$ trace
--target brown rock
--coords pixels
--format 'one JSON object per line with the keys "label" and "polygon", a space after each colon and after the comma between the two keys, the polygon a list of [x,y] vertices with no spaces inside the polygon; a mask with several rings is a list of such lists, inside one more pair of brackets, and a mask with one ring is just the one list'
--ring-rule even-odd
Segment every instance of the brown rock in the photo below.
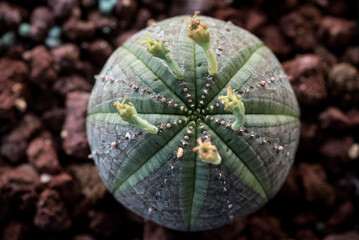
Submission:
{"label": "brown rock", "polygon": [[214,17],[225,21],[230,21],[236,25],[238,26],[242,26],[243,28],[245,21],[245,15],[244,17],[245,12],[243,10],[230,7],[228,8],[219,9],[214,13]]}
{"label": "brown rock", "polygon": [[92,22],[88,22],[74,18],[70,18],[62,27],[63,32],[66,37],[73,41],[83,41],[87,40],[91,38],[95,35],[96,29],[95,24]]}
{"label": "brown rock", "polygon": [[80,68],[80,58],[80,49],[75,44],[69,43],[65,43],[67,44],[63,44],[58,47],[51,50],[51,54],[53,55],[55,69],[60,72],[61,71],[72,71]]}
{"label": "brown rock", "polygon": [[89,93],[75,91],[67,94],[66,101],[66,119],[61,132],[61,136],[63,139],[62,147],[67,155],[71,155],[78,158],[85,158],[88,156],[89,150],[86,133],[86,119],[87,105],[89,98]]}
{"label": "brown rock", "polygon": [[38,175],[33,168],[28,165],[21,165],[18,167],[5,172],[4,174],[0,176],[0,195],[2,199],[11,204],[19,209],[27,212],[31,212],[35,209],[35,205],[38,197],[38,192],[41,187],[40,179]]}
{"label": "brown rock", "polygon": [[75,91],[79,91],[90,92],[92,88],[92,85],[88,82],[81,76],[77,75],[71,75],[69,76],[62,77],[57,80],[57,81],[53,86],[53,90],[58,93],[65,96],[66,95],[71,92]]}
{"label": "brown rock", "polygon": [[304,189],[305,195],[306,200],[311,203],[316,203],[328,208],[332,207],[335,202],[336,196],[333,188],[327,181],[327,176],[323,168],[318,164],[314,164],[300,163],[298,170],[298,176],[302,183]]}
{"label": "brown rock", "polygon": [[261,32],[261,38],[267,47],[269,47],[273,52],[273,53],[279,57],[283,57],[287,56],[290,52],[290,45],[288,44],[277,26],[273,25],[269,25],[264,28]]}
{"label": "brown rock", "polygon": [[37,170],[41,173],[45,173],[54,174],[58,173],[61,169],[54,143],[52,139],[50,134],[46,134],[46,135],[33,139],[30,143],[26,151],[26,154],[30,163],[34,165]]}
{"label": "brown rock", "polygon": [[118,24],[118,20],[115,17],[103,14],[101,12],[97,11],[94,11],[88,14],[88,20],[94,23],[97,30],[98,30],[104,33],[109,33],[116,29]]}
{"label": "brown rock", "polygon": [[4,137],[1,146],[1,155],[7,158],[10,162],[15,163],[19,162],[25,154],[26,149],[28,142],[33,135],[40,129],[41,123],[39,119],[31,114],[27,114],[22,120],[19,126],[18,126],[8,135]]}
{"label": "brown rock", "polygon": [[353,230],[354,231],[349,231],[344,233],[336,234],[331,234],[322,239],[325,240],[359,240],[359,233],[357,231]]}
{"label": "brown rock", "polygon": [[329,74],[328,81],[328,87],[330,95],[334,98],[340,103],[344,105],[351,102],[354,103],[359,101],[359,73],[357,69],[353,66],[347,63],[339,63],[332,68]]}
{"label": "brown rock", "polygon": [[341,59],[343,62],[347,62],[348,63],[356,66],[359,67],[359,46],[349,46],[345,51]]}
{"label": "brown rock", "polygon": [[322,135],[319,129],[318,128],[318,124],[316,123],[304,121],[301,122],[300,137],[300,147],[306,149],[317,149],[317,147],[321,140]]}
{"label": "brown rock", "polygon": [[44,40],[47,36],[48,32],[54,24],[55,20],[54,16],[50,10],[46,7],[37,7],[32,13],[30,23],[30,35],[32,40],[36,42],[43,42]]}
{"label": "brown rock", "polygon": [[96,40],[91,43],[90,44],[87,50],[87,53],[90,59],[99,66],[103,66],[106,61],[110,56],[113,52],[113,48],[112,47],[109,43],[104,40]]}
{"label": "brown rock", "polygon": [[334,49],[343,47],[348,45],[351,40],[355,34],[356,30],[356,25],[355,21],[351,21],[339,18],[327,16],[321,20],[318,31],[319,38],[329,47]]}
{"label": "brown rock", "polygon": [[172,230],[168,229],[150,221],[146,221],[144,225],[144,227],[143,240],[177,240],[181,239],[178,233]]}
{"label": "brown rock", "polygon": [[47,127],[56,132],[60,132],[65,118],[65,109],[59,108],[54,108],[50,110],[45,112],[42,117],[44,123]]}
{"label": "brown rock", "polygon": [[47,187],[57,190],[65,201],[69,203],[73,203],[74,201],[78,199],[80,193],[78,188],[76,185],[74,180],[72,176],[64,172],[59,174],[52,177]]}
{"label": "brown rock", "polygon": [[259,10],[250,9],[247,14],[247,18],[246,16],[247,21],[245,24],[245,29],[246,29],[251,32],[254,32],[264,25],[267,21],[267,19],[266,15],[262,12],[258,11]]}
{"label": "brown rock", "polygon": [[46,89],[50,83],[52,83],[56,78],[56,73],[53,65],[54,61],[53,57],[50,53],[43,45],[39,45],[33,49],[23,53],[23,59],[29,63],[31,71],[29,78],[31,82],[37,85],[43,89]]}
{"label": "brown rock", "polygon": [[325,73],[325,77],[329,75],[329,73],[335,64],[337,64],[338,61],[335,55],[333,54],[327,49],[321,46],[320,46],[315,49],[315,54],[320,58],[321,62],[321,66],[322,66]]}
{"label": "brown rock", "polygon": [[85,234],[79,234],[81,235],[76,235],[71,239],[74,240],[95,240],[97,239],[93,237],[93,236]]}
{"label": "brown rock", "polygon": [[311,21],[306,20],[304,16],[298,12],[292,12],[288,14],[283,16],[280,20],[280,27],[282,31],[288,38],[292,39],[295,47],[299,50],[308,51],[313,50],[316,46],[316,39],[312,28]]}
{"label": "brown rock", "polygon": [[95,204],[105,196],[107,190],[102,181],[98,173],[96,166],[91,163],[87,163],[83,164],[73,164],[68,167],[68,172],[73,176],[77,183],[80,188],[81,193],[90,204]]}
{"label": "brown rock", "polygon": [[41,194],[37,203],[37,211],[34,217],[34,225],[44,231],[62,231],[70,228],[72,223],[67,210],[59,195],[56,190],[45,189]]}
{"label": "brown rock", "polygon": [[108,238],[114,235],[119,228],[119,219],[117,219],[113,216],[111,216],[105,212],[92,210],[88,212],[88,216],[90,219],[89,227],[95,234]]}
{"label": "brown rock", "polygon": [[342,204],[339,207],[332,215],[327,222],[327,228],[331,231],[339,231],[344,229],[352,225],[353,221],[355,218],[355,209],[353,204],[351,201],[347,201]]}
{"label": "brown rock", "polygon": [[[16,100],[23,98],[23,91],[17,87],[22,86],[21,83],[25,82],[29,73],[29,70],[25,63],[21,61],[14,60],[2,58],[0,60],[0,94],[0,119],[4,119],[12,121],[14,117],[14,107],[16,107]],[[0,133],[2,128],[6,126],[3,125],[0,129]]]}
{"label": "brown rock", "polygon": [[294,59],[287,61],[283,63],[283,67],[286,72],[291,78],[292,85],[300,103],[306,105],[316,105],[323,101],[326,98],[327,94],[324,81],[323,71],[321,66],[319,57],[315,55],[309,54],[299,56]]}
{"label": "brown rock", "polygon": [[11,221],[5,228],[3,232],[3,236],[2,240],[23,240],[27,239],[29,230],[30,229],[29,226],[28,226],[21,222],[15,221]]}
{"label": "brown rock", "polygon": [[350,126],[353,128],[359,128],[359,110],[355,108],[354,108],[350,110],[345,114],[348,116]]}
{"label": "brown rock", "polygon": [[342,112],[339,108],[333,107],[328,107],[324,112],[320,113],[319,117],[320,127],[325,128],[329,128],[332,130],[337,131],[341,131],[345,130],[349,127],[350,123],[350,121],[347,115]]}
{"label": "brown rock", "polygon": [[115,46],[117,47],[121,46],[124,42],[134,34],[136,33],[136,30],[129,30],[129,31],[122,33],[116,37],[116,38],[114,42],[115,42]]}
{"label": "brown rock", "polygon": [[126,0],[118,0],[115,8],[115,12],[120,21],[122,20],[122,21],[121,25],[125,28],[129,27],[134,20],[136,15],[135,13],[137,10],[139,3],[138,5],[138,0],[134,0],[130,1]]}
{"label": "brown rock", "polygon": [[285,233],[282,231],[280,222],[277,218],[270,216],[264,216],[260,217],[256,216],[250,219],[250,227],[251,235],[253,240],[269,240],[280,239],[285,238]]}
{"label": "brown rock", "polygon": [[66,18],[70,16],[74,8],[78,7],[79,3],[78,4],[78,0],[49,0],[48,3],[48,4],[52,10],[55,17],[60,18]]}
{"label": "brown rock", "polygon": [[320,239],[316,236],[315,235],[310,229],[299,229],[296,233],[296,239],[314,240],[316,240]]}
{"label": "brown rock", "polygon": [[9,27],[11,27],[16,26],[20,24],[22,20],[22,15],[20,9],[9,3],[5,2],[1,2],[0,5],[0,27],[3,25]]}
{"label": "brown rock", "polygon": [[290,170],[286,179],[281,189],[278,194],[278,197],[280,200],[288,202],[289,201],[294,201],[300,198],[302,194],[302,193],[300,190],[298,182],[296,176],[296,168],[293,166]]}
{"label": "brown rock", "polygon": [[140,29],[141,29],[147,26],[147,23],[149,19],[151,19],[152,14],[151,13],[147,8],[140,8],[138,11],[135,22],[135,28]]}
{"label": "brown rock", "polygon": [[237,221],[231,224],[226,225],[222,227],[207,231],[204,231],[203,234],[202,238],[208,240],[214,240],[218,239],[225,240],[230,240],[235,239],[244,231],[248,224],[248,220],[245,218],[243,219],[237,220]]}

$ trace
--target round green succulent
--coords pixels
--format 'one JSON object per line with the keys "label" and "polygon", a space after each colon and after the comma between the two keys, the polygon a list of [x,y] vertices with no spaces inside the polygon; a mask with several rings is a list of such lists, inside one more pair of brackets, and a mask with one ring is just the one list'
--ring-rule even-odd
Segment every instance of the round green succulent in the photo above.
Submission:
{"label": "round green succulent", "polygon": [[93,158],[105,184],[114,197],[126,207],[141,216],[172,229],[187,231],[196,231],[214,228],[234,221],[258,209],[277,193],[284,181],[292,164],[298,143],[300,126],[298,104],[289,81],[276,57],[258,38],[246,31],[229,23],[207,17],[199,17],[198,12],[192,17],[176,17],[159,22],[135,34],[113,53],[96,79],[88,107],[87,132]]}

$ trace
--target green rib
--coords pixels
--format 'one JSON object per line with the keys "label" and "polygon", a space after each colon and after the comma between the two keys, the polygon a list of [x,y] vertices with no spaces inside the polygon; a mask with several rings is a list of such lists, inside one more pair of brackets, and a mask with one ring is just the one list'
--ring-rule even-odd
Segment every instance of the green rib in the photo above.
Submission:
{"label": "green rib", "polygon": [[220,134],[216,131],[209,125],[205,124],[204,126],[207,127],[207,131],[209,136],[211,136],[212,143],[217,146],[222,146],[217,148],[219,153],[222,158],[222,162],[247,185],[250,189],[258,194],[265,199],[269,199],[270,185],[269,180],[262,163],[256,154],[250,149],[246,143],[242,140],[237,144],[239,145],[234,145],[233,140],[224,139],[228,133],[224,134]]}
{"label": "green rib", "polygon": [[187,129],[183,128],[178,132],[164,145],[156,152],[152,156],[148,158],[137,167],[132,173],[127,176],[125,176],[120,179],[118,179],[118,183],[115,188],[113,192],[114,193],[119,191],[123,191],[131,187],[136,185],[147,178],[148,176],[152,174],[164,165],[170,159],[176,154],[176,150],[181,143],[181,139],[186,135],[186,130]]}
{"label": "green rib", "polygon": [[[172,106],[168,106],[168,104],[160,103],[162,102],[157,102],[151,99],[131,98],[134,96],[131,96],[127,98],[127,102],[132,102],[136,108],[136,111],[141,114],[158,114],[181,115],[189,115],[186,112],[178,113],[179,111],[180,106],[179,105],[176,109]],[[105,101],[98,105],[94,106],[88,111],[87,115],[90,115],[100,113],[117,113],[117,109],[113,106],[113,102],[119,100],[117,101],[122,101],[123,99],[124,98],[119,96],[119,98],[114,100]]]}
{"label": "green rib", "polygon": [[[174,127],[166,132],[156,134],[151,136],[141,145],[137,148],[126,158],[118,171],[116,175],[118,176],[116,180],[113,188],[111,193],[118,191],[122,184],[123,184],[132,176],[143,167],[147,168],[147,170],[154,169],[154,167],[146,166],[149,160],[157,155],[159,151],[163,150],[164,148],[169,149],[166,147],[171,140],[176,138],[178,140],[179,133],[184,132],[182,131],[186,126],[183,127]],[[132,177],[131,183],[138,182],[142,180],[141,175],[136,175],[138,179]],[[150,157],[144,158],[143,156],[145,155]],[[156,165],[160,167],[160,164]],[[124,190],[123,188],[120,190]]]}
{"label": "green rib", "polygon": [[[180,99],[184,102],[186,101],[186,97],[180,86],[180,81],[174,77],[174,75],[170,72],[169,68],[165,67],[164,66],[160,59],[153,56],[146,51],[139,45],[132,44],[128,42],[121,47],[127,52],[126,58],[130,60],[130,63],[136,59],[139,61],[141,66],[139,67],[133,64],[130,65],[135,75],[136,75],[143,81],[151,84],[152,86],[156,81],[156,79],[160,80],[160,81],[167,89],[171,91],[173,96]],[[162,91],[154,91],[157,93],[162,93]],[[127,55],[133,56],[131,57]]]}
{"label": "green rib", "polygon": [[[246,114],[264,114],[268,115],[271,114],[275,114],[293,116],[298,118],[299,116],[299,110],[295,108],[291,108],[288,106],[281,103],[271,101],[266,99],[258,98],[252,98],[250,99],[242,98],[242,100],[245,106],[245,110]],[[222,105],[219,107],[215,107],[211,110],[206,111],[207,114],[228,114],[229,112],[224,110],[224,106]]]}
{"label": "green rib", "polygon": [[247,65],[247,64],[255,53],[263,47],[263,43],[257,43],[253,45],[250,45],[246,48],[241,50],[234,54],[234,57],[229,59],[224,66],[220,70],[213,78],[213,82],[211,85],[210,90],[207,96],[204,100],[204,105],[208,105],[225,87],[232,78],[239,72],[240,72],[243,67]]}

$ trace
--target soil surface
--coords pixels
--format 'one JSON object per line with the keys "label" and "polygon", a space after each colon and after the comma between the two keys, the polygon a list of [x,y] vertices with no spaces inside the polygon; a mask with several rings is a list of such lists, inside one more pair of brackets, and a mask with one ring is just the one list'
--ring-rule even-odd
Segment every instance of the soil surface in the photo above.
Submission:
{"label": "soil surface", "polygon": [[[147,0],[100,0],[15,0],[0,1],[0,222],[0,240],[49,239],[98,240],[103,239],[194,239],[257,240],[292,239],[359,240],[359,59],[358,14],[359,0],[286,0],[264,1],[175,0],[169,1]],[[135,32],[142,28],[168,17],[183,14],[192,14],[195,9],[206,15],[232,22],[259,36],[281,61],[291,81],[301,107],[302,115],[301,139],[295,162],[285,183],[278,195],[259,211],[230,225],[206,232],[186,233],[173,231],[144,220],[128,211],[114,200],[101,181],[92,160],[87,158],[90,153],[85,132],[85,121],[87,104],[94,78],[113,51]]]}

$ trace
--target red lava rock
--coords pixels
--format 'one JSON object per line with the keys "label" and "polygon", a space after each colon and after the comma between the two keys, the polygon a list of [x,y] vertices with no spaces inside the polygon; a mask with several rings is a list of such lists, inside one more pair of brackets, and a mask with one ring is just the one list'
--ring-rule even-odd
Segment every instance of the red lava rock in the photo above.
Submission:
{"label": "red lava rock", "polygon": [[315,54],[320,58],[321,62],[321,66],[322,66],[325,73],[325,76],[329,76],[328,75],[334,65],[337,64],[338,61],[335,55],[333,54],[327,49],[321,46],[320,46],[315,49]]}
{"label": "red lava rock", "polygon": [[104,212],[92,210],[88,212],[88,216],[90,219],[89,228],[96,234],[105,237],[109,237],[115,234],[119,227],[119,220],[114,218],[114,217]]}
{"label": "red lava rock", "polygon": [[96,238],[94,238],[94,237],[87,234],[79,234],[81,235],[77,235],[72,238],[72,240],[96,240]]}
{"label": "red lava rock", "polygon": [[41,173],[45,173],[54,174],[58,173],[61,169],[60,162],[59,164],[57,153],[52,139],[50,134],[47,134],[48,136],[45,135],[34,139],[31,141],[26,151],[27,156],[30,163],[34,165],[37,170]]}
{"label": "red lava rock", "polygon": [[320,113],[320,114],[318,118],[320,123],[320,127],[325,128],[330,128],[331,130],[340,131],[346,130],[349,126],[350,125],[350,121],[347,115],[342,112],[339,108],[333,107],[328,107],[324,112]]}
{"label": "red lava rock", "polygon": [[118,36],[115,40],[115,46],[117,47],[121,46],[124,42],[134,34],[137,32],[134,30],[130,30],[128,31],[123,33]]}
{"label": "red lava rock", "polygon": [[81,20],[75,18],[71,18],[62,26],[62,30],[65,36],[71,40],[74,41],[83,41],[87,40],[91,38],[95,35],[96,29],[95,25],[93,22],[89,22]]}
{"label": "red lava rock", "polygon": [[144,225],[144,227],[143,240],[156,240],[163,239],[163,240],[167,239],[172,240],[181,239],[183,238],[179,238],[178,233],[174,231],[161,226],[155,223],[150,221],[146,221]]}
{"label": "red lava rock", "polygon": [[285,201],[293,201],[297,199],[299,199],[302,194],[300,190],[298,182],[296,176],[296,168],[293,166],[290,170],[286,179],[281,189],[278,194],[278,198]]}
{"label": "red lava rock", "polygon": [[215,240],[219,239],[223,240],[227,240],[238,239],[235,237],[239,237],[239,235],[243,233],[248,224],[248,219],[244,218],[244,219],[237,220],[237,221],[231,224],[226,225],[222,227],[207,231],[204,231],[203,234],[202,238],[208,240]]}
{"label": "red lava rock", "polygon": [[268,216],[263,216],[261,217],[255,216],[250,219],[250,229],[252,238],[250,239],[257,240],[268,240],[281,239],[286,237],[284,232],[282,231],[280,222],[276,217]]}
{"label": "red lava rock", "polygon": [[124,214],[127,221],[137,224],[142,224],[140,225],[144,224],[144,219],[131,211],[123,207],[122,210],[122,211]]}
{"label": "red lava rock", "polygon": [[22,20],[22,16],[21,12],[19,8],[13,5],[6,2],[0,2],[0,27],[3,25],[10,27],[19,25],[20,24]]}
{"label": "red lava rock", "polygon": [[116,15],[120,20],[121,21],[120,25],[125,28],[129,27],[135,18],[135,13],[139,5],[138,0],[130,0],[132,1],[124,0],[118,0],[116,5],[115,10]]}
{"label": "red lava rock", "polygon": [[349,231],[344,233],[336,234],[331,234],[322,239],[325,240],[359,240],[359,233],[355,230],[351,231]]}
{"label": "red lava rock", "polygon": [[266,16],[263,12],[257,11],[259,10],[250,9],[248,12],[247,17],[247,21],[244,28],[251,32],[254,32],[264,25],[267,21],[267,17]]}
{"label": "red lava rock", "polygon": [[328,138],[320,148],[320,153],[325,157],[328,159],[332,159],[343,162],[348,162],[349,160],[348,155],[348,151],[354,142],[353,138],[351,136],[347,136],[339,139],[333,138]]}
{"label": "red lava rock", "polygon": [[65,96],[67,94],[74,91],[79,91],[90,92],[92,88],[92,85],[85,80],[82,76],[76,75],[69,75],[71,76],[62,77],[57,80],[57,81],[53,86],[53,90],[58,93]]}
{"label": "red lava rock", "polygon": [[67,209],[66,208],[57,191],[49,189],[45,189],[41,194],[37,203],[37,209],[36,214],[34,217],[34,225],[40,229],[44,231],[62,231],[70,228],[72,223]]}
{"label": "red lava rock", "polygon": [[25,154],[26,149],[29,139],[41,128],[41,123],[39,119],[35,116],[31,114],[27,114],[22,120],[18,127],[13,130],[10,134],[5,136],[2,141],[1,148],[1,155],[7,158],[10,162],[15,163],[19,162]]}
{"label": "red lava rock", "polygon": [[53,13],[46,7],[38,7],[32,12],[31,16],[30,25],[30,35],[32,40],[36,42],[43,42],[44,40],[47,36],[48,32],[54,24],[55,23],[55,19]]}
{"label": "red lava rock", "polygon": [[48,4],[52,10],[55,17],[60,18],[65,18],[71,15],[72,12],[74,8],[78,7],[79,4],[77,0],[49,0],[48,3]]}
{"label": "red lava rock", "polygon": [[318,56],[311,54],[305,54],[283,63],[283,67],[285,71],[288,75],[292,77],[291,82],[298,99],[301,104],[308,105],[316,105],[325,99],[327,95],[327,91],[325,87],[323,72],[320,62],[320,60]]}
{"label": "red lava rock", "polygon": [[88,156],[89,150],[86,133],[85,126],[86,128],[86,119],[87,105],[89,98],[90,93],[75,91],[67,94],[66,101],[66,113],[67,115],[61,132],[61,136],[63,140],[62,146],[66,154],[79,158],[85,158]]}
{"label": "red lava rock", "polygon": [[29,70],[26,64],[21,61],[14,60],[2,58],[0,60],[0,94],[0,119],[10,119],[14,118],[14,107],[16,107],[16,101],[22,97],[22,91],[17,91],[17,86],[21,86],[19,82],[25,82],[28,76]]}
{"label": "red lava rock", "polygon": [[64,72],[69,71],[76,70],[80,68],[80,50],[78,46],[74,44],[70,43],[65,43],[67,44],[63,44],[58,47],[51,50],[51,54],[53,55],[54,61],[54,65],[55,69],[59,72]]}
{"label": "red lava rock", "polygon": [[311,21],[307,21],[299,12],[292,12],[280,18],[280,26],[282,31],[286,36],[292,40],[295,46],[298,50],[309,51],[314,49],[316,45],[316,39],[312,28]]}
{"label": "red lava rock", "polygon": [[71,203],[78,199],[79,195],[79,191],[74,180],[72,176],[64,172],[61,173],[52,177],[48,185],[49,188],[57,190],[60,194],[61,196],[66,202]]}
{"label": "red lava rock", "polygon": [[332,68],[329,74],[328,81],[329,92],[331,96],[339,101],[339,103],[345,104],[349,102],[359,102],[359,73],[357,69],[353,66],[347,63],[339,63]]}
{"label": "red lava rock", "polygon": [[230,3],[226,1],[205,0],[198,0],[194,1],[190,0],[172,0],[170,2],[169,15],[172,16],[183,15],[192,13],[195,11],[199,11],[202,13],[208,12],[211,9],[219,9],[230,5]]}
{"label": "red lava rock", "polygon": [[318,240],[320,239],[316,236],[315,235],[312,231],[313,230],[307,229],[299,229],[296,233],[296,239],[314,240]]}
{"label": "red lava rock", "polygon": [[352,39],[355,34],[356,30],[356,25],[355,21],[351,21],[339,18],[327,16],[321,20],[318,31],[319,38],[330,48],[340,48],[347,45]]}
{"label": "red lava rock", "polygon": [[24,223],[16,221],[11,221],[5,228],[3,232],[3,236],[2,240],[23,240],[27,239],[29,230],[30,230],[29,226],[24,224]]}
{"label": "red lava rock", "polygon": [[230,21],[236,25],[239,26],[244,26],[245,19],[244,14],[245,14],[243,10],[239,9],[231,8],[226,8],[224,9],[220,9],[214,12],[214,17],[226,21]]}
{"label": "red lava rock", "polygon": [[293,217],[293,223],[296,225],[300,225],[298,226],[304,227],[310,224],[313,225],[317,223],[318,221],[318,217],[312,212],[308,210],[304,210],[306,211],[301,211]]}
{"label": "red lava rock", "polygon": [[104,33],[109,33],[117,28],[118,22],[117,24],[118,20],[115,17],[107,15],[105,15],[98,11],[94,11],[90,13],[89,12],[88,19],[89,21],[94,23],[96,27],[96,29],[103,32]]}
{"label": "red lava rock", "polygon": [[353,128],[359,128],[359,110],[355,108],[354,108],[350,110],[345,114],[348,116],[350,126]]}
{"label": "red lava rock", "polygon": [[271,49],[275,55],[279,57],[283,57],[287,56],[290,52],[290,46],[287,42],[277,26],[273,25],[269,25],[264,28],[261,32],[261,38],[267,47]]}
{"label": "red lava rock", "polygon": [[135,23],[136,28],[140,29],[147,26],[147,23],[150,18],[151,20],[151,13],[148,9],[144,8],[140,8],[138,11],[138,12]]}
{"label": "red lava rock", "polygon": [[43,89],[47,88],[48,85],[53,82],[56,78],[56,73],[53,66],[54,60],[50,53],[43,45],[39,45],[31,50],[24,52],[23,59],[29,63],[31,71],[29,78],[31,82]]}
{"label": "red lava rock", "polygon": [[54,108],[50,110],[45,112],[42,116],[43,121],[46,126],[50,129],[56,132],[60,132],[65,119],[65,109],[59,108]]}
{"label": "red lava rock", "polygon": [[339,231],[350,226],[355,217],[355,209],[353,204],[351,201],[347,201],[342,204],[339,207],[328,220],[326,225],[330,232],[335,231]]}
{"label": "red lava rock", "polygon": [[301,123],[300,136],[300,147],[306,149],[317,149],[318,144],[319,144],[321,139],[321,135],[322,135],[318,128],[318,125],[315,123],[302,121]]}
{"label": "red lava rock", "polygon": [[314,164],[300,163],[298,170],[298,176],[302,183],[304,189],[305,195],[306,200],[311,203],[316,203],[322,206],[329,208],[335,203],[336,196],[333,188],[327,181],[327,177],[326,173],[322,167],[322,166],[318,164]]}
{"label": "red lava rock", "polygon": [[83,164],[73,164],[68,167],[68,172],[73,176],[77,183],[80,189],[81,193],[89,203],[93,205],[99,201],[99,200],[103,199],[107,191],[105,186],[102,181],[100,177],[96,167],[91,163],[85,163]]}
{"label": "red lava rock", "polygon": [[38,175],[33,168],[28,165],[21,165],[18,167],[5,172],[4,174],[0,176],[0,195],[2,199],[16,207],[22,211],[31,212],[35,209],[35,205],[38,197],[38,192],[41,187],[41,183]]}
{"label": "red lava rock", "polygon": [[91,60],[99,66],[102,66],[113,52],[113,48],[112,47],[107,41],[103,40],[96,40],[91,43],[90,44],[87,50],[89,50],[87,52]]}
{"label": "red lava rock", "polygon": [[344,62],[351,63],[349,64],[356,65],[358,68],[359,66],[359,46],[349,46],[345,51],[341,59]]}

